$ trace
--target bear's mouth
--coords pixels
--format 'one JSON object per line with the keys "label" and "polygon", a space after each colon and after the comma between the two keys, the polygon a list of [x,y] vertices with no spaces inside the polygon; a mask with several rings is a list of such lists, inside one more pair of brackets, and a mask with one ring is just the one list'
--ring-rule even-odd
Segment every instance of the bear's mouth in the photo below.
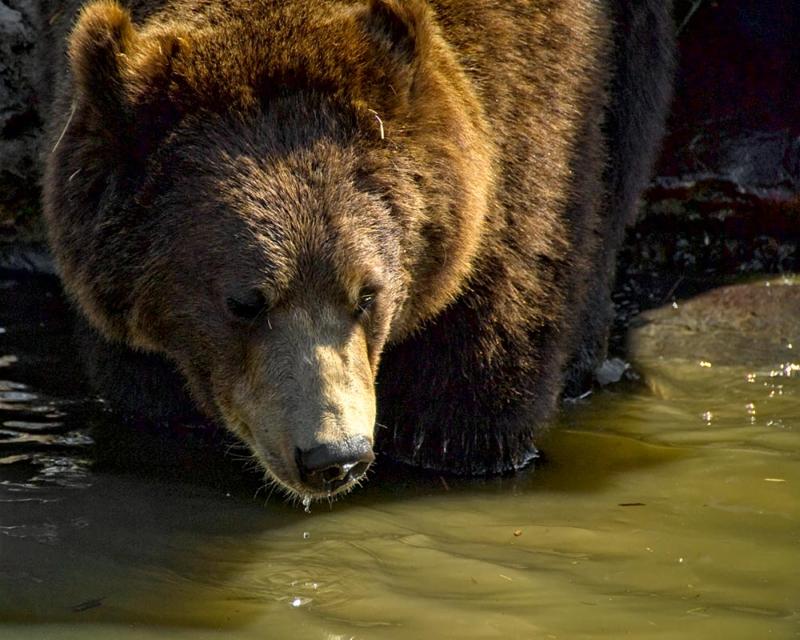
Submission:
{"label": "bear's mouth", "polygon": [[[375,457],[370,444],[365,441],[359,446],[353,447],[352,441],[348,443],[348,447],[333,447],[334,453],[356,448],[355,455],[348,455],[343,459],[331,459],[330,454],[331,447],[327,445],[322,445],[308,452],[303,452],[295,448],[295,465],[299,472],[300,479],[305,489],[311,488],[317,494],[330,498],[337,495],[346,493],[360,484]],[[360,438],[355,442],[363,442]]]}
{"label": "bear's mouth", "polygon": [[262,442],[257,433],[245,420],[229,415],[226,421],[229,428],[248,448],[263,472],[267,485],[280,490],[291,501],[300,501],[305,507],[314,501],[331,500],[340,498],[362,484],[374,459],[370,444],[365,443],[357,459],[351,455],[347,461],[321,459],[317,451],[326,447],[318,447],[308,456],[287,442],[278,447],[278,453],[273,452],[270,444]]}
{"label": "bear's mouth", "polygon": [[292,472],[287,471],[285,461],[271,456],[261,449],[251,447],[260,463],[268,483],[280,489],[290,501],[300,501],[306,508],[312,501],[332,500],[344,496],[362,483],[366,476],[366,472],[370,465],[369,462],[348,463],[335,467],[329,467],[313,474],[303,471],[299,462],[295,462]]}

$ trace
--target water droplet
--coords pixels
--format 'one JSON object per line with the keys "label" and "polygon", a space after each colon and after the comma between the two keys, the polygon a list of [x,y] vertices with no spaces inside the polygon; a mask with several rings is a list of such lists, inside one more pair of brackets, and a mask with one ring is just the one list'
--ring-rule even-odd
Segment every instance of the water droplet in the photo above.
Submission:
{"label": "water droplet", "polygon": [[312,501],[311,496],[307,495],[303,497],[302,502],[303,507],[305,513],[311,513],[311,507],[310,509],[311,503]]}
{"label": "water droplet", "polygon": [[303,532],[303,539],[309,539],[310,537],[310,533],[306,531],[307,532]]}
{"label": "water droplet", "polygon": [[310,598],[300,597],[296,597],[291,600],[291,606],[297,608],[308,604],[312,601]]}
{"label": "water droplet", "polygon": [[707,411],[701,415],[702,419],[707,423],[705,424],[710,424],[713,418],[713,414],[711,411]]}

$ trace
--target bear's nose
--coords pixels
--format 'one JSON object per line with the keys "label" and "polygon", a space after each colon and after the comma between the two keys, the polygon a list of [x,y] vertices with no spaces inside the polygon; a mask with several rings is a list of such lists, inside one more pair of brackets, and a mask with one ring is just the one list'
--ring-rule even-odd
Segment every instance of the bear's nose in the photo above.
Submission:
{"label": "bear's nose", "polygon": [[370,443],[366,437],[359,437],[336,442],[323,444],[305,451],[296,449],[296,461],[300,474],[301,481],[311,489],[318,492],[331,492],[363,476],[375,457]]}

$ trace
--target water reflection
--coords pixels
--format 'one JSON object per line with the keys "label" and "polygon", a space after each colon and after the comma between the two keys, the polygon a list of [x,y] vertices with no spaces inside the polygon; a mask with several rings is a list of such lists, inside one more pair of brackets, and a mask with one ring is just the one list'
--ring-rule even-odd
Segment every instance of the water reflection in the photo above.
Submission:
{"label": "water reflection", "polygon": [[235,456],[226,456],[218,435],[197,426],[176,435],[141,425],[119,425],[84,388],[69,348],[63,307],[49,285],[26,283],[0,288],[0,351],[17,358],[4,368],[0,391],[0,598],[0,638],[181,638],[577,638],[796,637],[799,628],[800,440],[800,374],[786,354],[787,344],[800,345],[800,335],[784,335],[774,343],[752,338],[727,352],[694,325],[691,304],[679,316],[655,316],[637,331],[640,381],[617,385],[564,410],[560,425],[541,444],[548,458],[537,468],[509,477],[472,482],[394,468],[382,460],[366,487],[334,506],[313,505],[311,515],[264,496],[257,476],[245,473]]}

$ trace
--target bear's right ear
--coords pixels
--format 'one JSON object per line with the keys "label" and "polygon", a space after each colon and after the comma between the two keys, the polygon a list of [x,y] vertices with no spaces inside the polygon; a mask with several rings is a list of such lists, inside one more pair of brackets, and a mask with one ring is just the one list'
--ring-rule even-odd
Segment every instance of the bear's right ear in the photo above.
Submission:
{"label": "bear's right ear", "polygon": [[166,28],[139,33],[132,23],[130,13],[113,0],[99,0],[84,7],[70,36],[68,52],[78,107],[91,109],[98,120],[97,126],[118,140],[136,127],[137,121],[143,116],[148,118],[147,127],[139,127],[138,143],[143,129],[153,137],[177,117],[177,106],[169,96],[174,64],[188,46],[188,38],[185,34]]}
{"label": "bear's right ear", "polygon": [[81,12],[77,23],[70,36],[68,52],[75,85],[76,97],[99,115],[107,115],[123,108],[126,102],[125,69],[128,63],[126,59],[133,49],[136,37],[129,13],[115,2],[101,1],[87,5]]}

